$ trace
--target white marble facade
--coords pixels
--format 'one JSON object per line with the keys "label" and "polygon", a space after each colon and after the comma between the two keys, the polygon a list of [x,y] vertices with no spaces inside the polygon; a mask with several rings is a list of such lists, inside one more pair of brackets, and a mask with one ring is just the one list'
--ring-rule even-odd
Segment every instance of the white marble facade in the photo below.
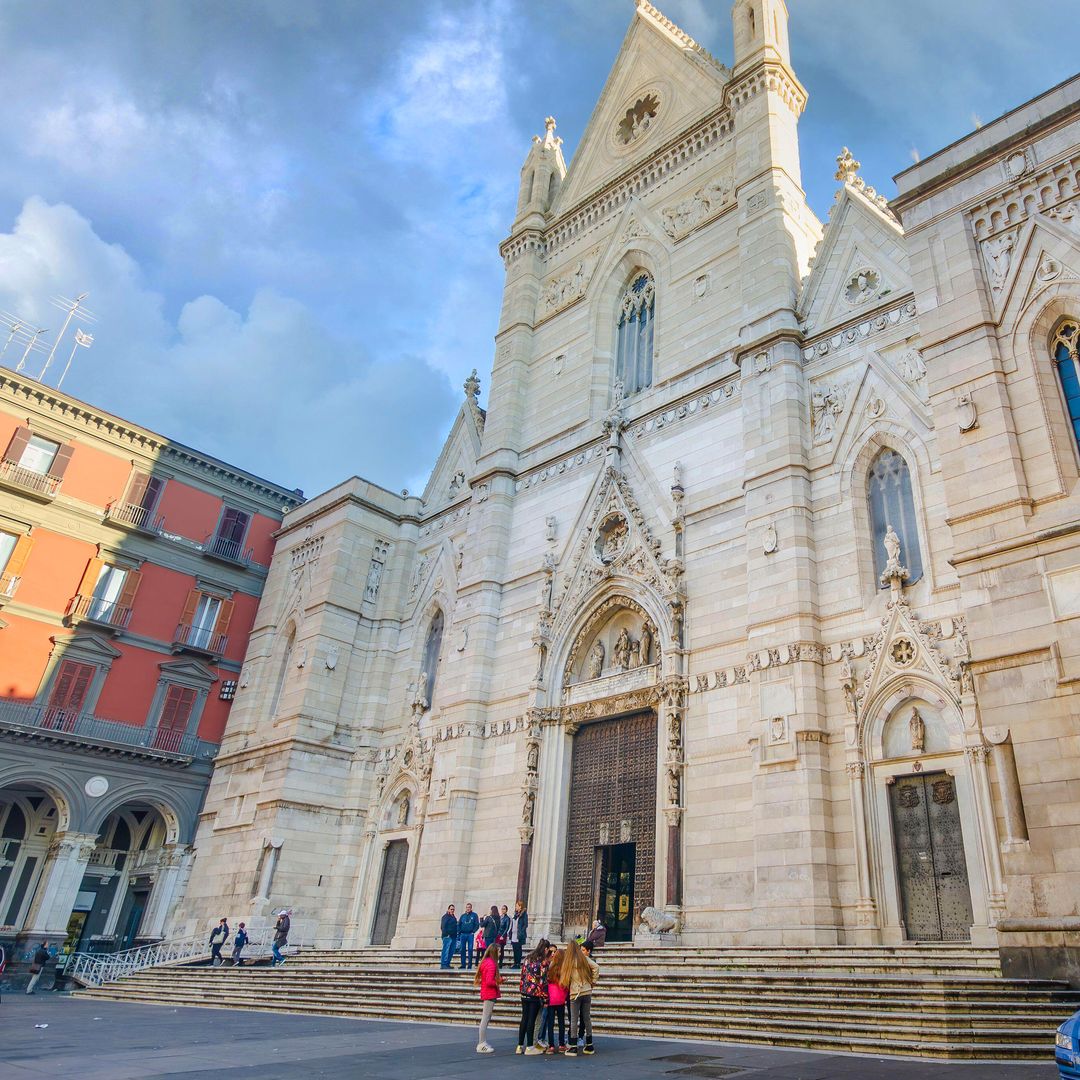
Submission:
{"label": "white marble facade", "polygon": [[[720,63],[642,0],[570,167],[550,120],[525,160],[517,217],[502,247],[507,279],[485,413],[475,377],[423,496],[398,495],[354,477],[287,515],[204,812],[182,922],[287,903],[329,943],[368,944],[389,843],[409,843],[393,941],[430,944],[446,902],[510,903],[526,880],[534,929],[562,933],[566,830],[573,732],[596,719],[649,709],[658,723],[655,893],[647,902],[674,915],[681,940],[693,944],[897,943],[909,938],[888,794],[897,777],[945,773],[960,809],[972,942],[1050,946],[1079,911],[1080,815],[1078,460],[1076,443],[1048,349],[1059,318],[1080,317],[1079,86],[1071,82],[903,174],[892,207],[864,182],[850,153],[839,157],[836,201],[824,227],[804,201],[796,126],[807,96],[790,65],[784,0],[738,0],[733,68]],[[891,551],[874,539],[868,485],[891,451],[905,462],[912,495]],[[651,367],[617,368],[621,321],[629,289],[649,292]]]}

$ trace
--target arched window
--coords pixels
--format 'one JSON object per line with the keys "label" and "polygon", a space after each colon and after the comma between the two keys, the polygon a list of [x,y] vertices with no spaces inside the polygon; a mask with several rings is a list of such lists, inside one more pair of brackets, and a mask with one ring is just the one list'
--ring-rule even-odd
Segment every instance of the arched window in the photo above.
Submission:
{"label": "arched window", "polygon": [[622,383],[623,395],[630,396],[652,384],[655,300],[655,284],[648,271],[640,270],[635,272],[621,299],[617,333],[616,379]]}
{"label": "arched window", "polygon": [[289,635],[282,658],[268,716],[271,720],[276,717],[282,693],[287,679],[295,642],[295,629],[291,629]]}
{"label": "arched window", "polygon": [[887,561],[884,539],[890,525],[900,540],[900,561],[909,571],[908,584],[913,584],[922,577],[923,570],[909,468],[904,458],[893,450],[886,448],[877,455],[870,467],[867,483],[867,493],[871,526],[875,576],[879,583]]}
{"label": "arched window", "polygon": [[1052,352],[1076,441],[1080,447],[1080,357],[1077,350],[1080,345],[1080,323],[1073,321],[1064,321],[1058,327],[1052,343]]}
{"label": "arched window", "polygon": [[429,708],[433,700],[437,670],[440,655],[444,624],[444,618],[441,610],[437,610],[431,621],[428,632],[423,655],[422,673],[426,675],[426,685],[423,696]]}

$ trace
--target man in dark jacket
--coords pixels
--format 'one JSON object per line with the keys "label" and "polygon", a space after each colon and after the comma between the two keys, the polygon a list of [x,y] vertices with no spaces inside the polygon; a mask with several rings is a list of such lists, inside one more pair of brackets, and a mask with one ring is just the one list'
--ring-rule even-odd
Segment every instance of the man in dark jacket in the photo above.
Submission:
{"label": "man in dark jacket", "polygon": [[50,959],[50,955],[43,941],[34,952],[30,968],[31,977],[26,990],[27,995],[34,993],[39,979]]}
{"label": "man in dark jacket", "polygon": [[455,913],[455,906],[450,904],[441,920],[441,933],[442,943],[440,963],[440,968],[447,971],[450,967],[450,962],[458,941],[458,920]]}
{"label": "man in dark jacket", "polygon": [[274,935],[272,943],[272,966],[279,966],[285,963],[285,959],[280,950],[287,944],[288,936],[291,926],[291,909],[283,909],[280,913],[276,922]]}
{"label": "man in dark jacket", "polygon": [[234,966],[242,966],[243,962],[241,956],[243,948],[248,944],[249,939],[244,922],[239,922],[237,931],[234,936],[233,949],[233,960]]}
{"label": "man in dark jacket", "polygon": [[513,968],[520,969],[522,961],[522,952],[527,939],[528,917],[524,902],[519,900],[515,905],[515,910],[511,919],[510,940],[513,952]]}
{"label": "man in dark jacket", "polygon": [[224,916],[210,934],[209,942],[211,949],[211,962],[213,966],[220,966],[223,962],[220,951],[228,939],[230,932],[227,920]]}
{"label": "man in dark jacket", "polygon": [[473,967],[474,937],[479,927],[479,917],[473,910],[471,903],[466,903],[465,911],[458,922],[459,941],[461,956],[461,968],[464,969]]}

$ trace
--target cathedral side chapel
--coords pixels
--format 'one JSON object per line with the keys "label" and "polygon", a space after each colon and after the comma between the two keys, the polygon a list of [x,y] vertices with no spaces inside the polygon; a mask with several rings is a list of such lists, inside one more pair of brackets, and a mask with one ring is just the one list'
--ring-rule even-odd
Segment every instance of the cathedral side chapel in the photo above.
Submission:
{"label": "cathedral side chapel", "polygon": [[838,156],[836,197],[825,225],[809,209],[801,186],[798,123],[808,97],[792,66],[784,0],[736,0],[732,66],[719,61],[644,0],[638,0],[625,39],[569,166],[552,118],[528,149],[511,233],[500,247],[507,277],[484,410],[476,371],[423,495],[395,494],[355,476],[286,516],[197,838],[197,857],[178,925],[224,910],[264,915],[285,902],[329,944],[430,946],[445,905],[528,902],[531,934],[563,939],[602,917],[612,941],[795,945],[955,942],[1002,946],[1016,962],[1046,972],[1056,935],[1080,914],[1080,818],[1078,458],[1080,303],[1080,84],[1027,104],[1024,122],[995,122],[901,174],[893,204],[870,188],[849,150]]}

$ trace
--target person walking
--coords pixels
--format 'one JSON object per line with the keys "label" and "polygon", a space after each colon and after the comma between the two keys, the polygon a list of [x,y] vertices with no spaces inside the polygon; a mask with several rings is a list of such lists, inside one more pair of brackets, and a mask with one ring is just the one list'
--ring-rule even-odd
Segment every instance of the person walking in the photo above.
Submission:
{"label": "person walking", "polygon": [[497,943],[500,925],[500,917],[497,905],[492,905],[490,909],[489,914],[485,916],[482,924],[484,944],[484,951],[492,945]]}
{"label": "person walking", "polygon": [[499,935],[495,942],[499,945],[499,966],[502,967],[504,962],[506,944],[509,940],[511,921],[506,904],[501,906],[500,913],[500,920]]}
{"label": "person walking", "polygon": [[547,1000],[547,979],[549,942],[542,938],[522,964],[520,978],[521,1010],[521,1019],[519,1024],[518,1041],[515,1053],[530,1055],[542,1054],[543,1050],[534,1044],[534,1031],[538,1017]]}
{"label": "person walking", "polygon": [[44,970],[50,959],[50,955],[45,942],[41,942],[36,949],[33,955],[29,969],[31,977],[25,991],[27,995],[35,993],[36,987]]}
{"label": "person walking", "polygon": [[291,927],[291,915],[292,909],[281,909],[277,919],[272,944],[272,966],[282,966],[285,962],[285,958],[281,952],[281,948],[287,944],[289,932]]}
{"label": "person walking", "polygon": [[594,1054],[591,1017],[591,994],[599,978],[599,968],[583,947],[573,940],[566,945],[566,953],[560,968],[560,984],[569,991],[570,1003],[570,1022],[571,1042],[566,1052],[567,1057],[577,1056],[577,1047],[574,1039],[579,1031],[579,1022],[584,1036],[583,1054]]}
{"label": "person walking", "polygon": [[494,1049],[487,1041],[487,1031],[495,1005],[500,997],[500,985],[503,981],[498,969],[498,946],[490,946],[485,952],[478,966],[474,979],[474,986],[479,987],[482,1012],[479,1028],[479,1039],[475,1052],[484,1054],[493,1053]]}
{"label": "person walking", "polygon": [[449,971],[452,956],[458,941],[458,920],[455,913],[455,905],[450,904],[441,919],[441,932],[442,944],[440,962],[440,969]]}
{"label": "person walking", "polygon": [[241,954],[243,949],[248,944],[249,939],[244,922],[239,922],[238,927],[233,939],[233,948],[232,957],[234,966],[243,966]]}
{"label": "person walking", "polygon": [[[567,1049],[566,1030],[566,1007],[568,999],[568,991],[560,983],[560,974],[565,954],[552,946],[548,970],[548,1004],[545,1012],[541,1035],[541,1040],[546,1046],[545,1053],[552,1054],[558,1052],[565,1053]],[[559,1026],[559,1043],[556,1049],[554,1034],[556,1018]]]}
{"label": "person walking", "polygon": [[528,917],[524,902],[519,900],[515,905],[515,911],[511,918],[510,941],[513,952],[513,968],[521,968],[523,948],[527,940]]}
{"label": "person walking", "polygon": [[461,970],[473,967],[474,936],[479,928],[479,917],[473,910],[473,905],[469,901],[465,906],[465,910],[458,922],[459,944],[461,958],[460,963]]}
{"label": "person walking", "polygon": [[223,962],[221,955],[221,949],[227,942],[230,932],[227,920],[224,916],[212,931],[209,940],[211,948],[211,966],[221,966]]}

